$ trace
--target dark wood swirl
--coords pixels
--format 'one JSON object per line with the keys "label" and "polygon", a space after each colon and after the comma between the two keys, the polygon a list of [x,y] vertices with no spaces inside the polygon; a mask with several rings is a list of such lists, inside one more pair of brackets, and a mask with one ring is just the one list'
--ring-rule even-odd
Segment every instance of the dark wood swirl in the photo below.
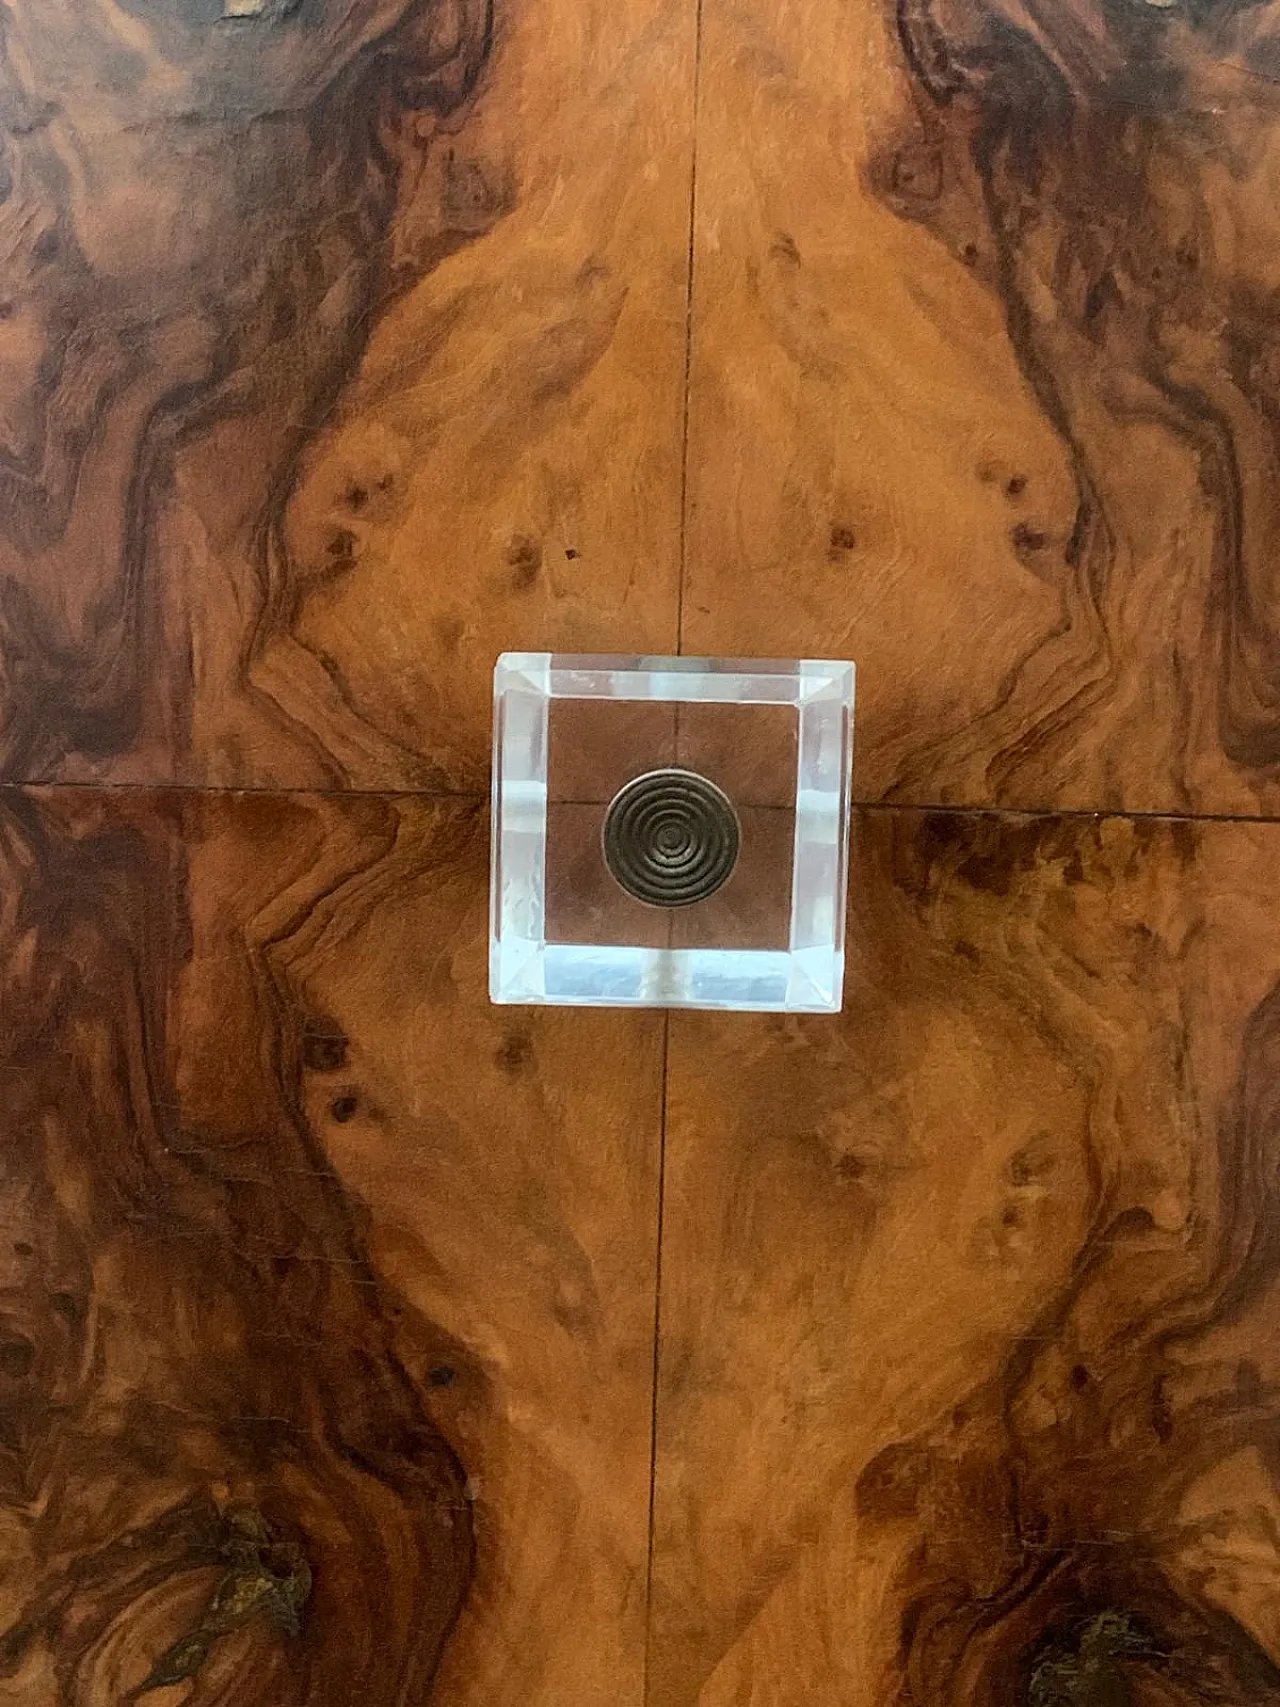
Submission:
{"label": "dark wood swirl", "polygon": [[[192,941],[178,803],[117,811],[83,796],[48,802],[8,795],[0,829],[5,891],[3,1072],[7,1089],[0,1367],[0,1496],[15,1538],[4,1593],[0,1669],[26,1700],[136,1700],[164,1681],[192,1680],[191,1701],[400,1701],[427,1688],[471,1577],[473,1541],[463,1470],[431,1418],[426,1375],[405,1365],[403,1306],[373,1274],[354,1213],[299,1105],[302,1061],[316,1046],[274,1008],[273,992],[245,966],[253,1047],[224,1060],[220,1117],[207,1126],[192,1120],[177,1091],[178,1046],[165,1016]],[[273,1589],[194,1647],[215,1590],[266,1582]]]}
{"label": "dark wood swirl", "polygon": [[[12,0],[0,13],[0,1598],[0,1695],[59,1707],[178,1698],[197,1707],[508,1707],[1175,1707],[1280,1702],[1277,1152],[1280,685],[1275,5],[1203,0],[805,0],[106,0]],[[501,648],[666,652],[856,657],[861,695],[848,1007],[839,1019],[494,1010],[484,1001],[488,683]]]}

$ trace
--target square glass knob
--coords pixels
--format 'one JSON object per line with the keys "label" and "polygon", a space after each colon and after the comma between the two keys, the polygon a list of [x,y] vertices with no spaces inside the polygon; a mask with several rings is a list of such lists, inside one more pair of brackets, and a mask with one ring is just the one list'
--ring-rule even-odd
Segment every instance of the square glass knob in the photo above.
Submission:
{"label": "square glass knob", "polygon": [[495,670],[490,986],[494,1002],[716,1008],[765,1011],[838,1012],[842,1003],[855,666],[846,662],[507,654]]}

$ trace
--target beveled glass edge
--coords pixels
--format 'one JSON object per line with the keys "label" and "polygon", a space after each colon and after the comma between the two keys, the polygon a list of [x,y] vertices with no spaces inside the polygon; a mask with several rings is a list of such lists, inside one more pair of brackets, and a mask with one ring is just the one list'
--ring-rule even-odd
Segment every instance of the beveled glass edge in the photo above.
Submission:
{"label": "beveled glass edge", "polygon": [[495,705],[506,692],[519,689],[546,694],[549,690],[550,653],[527,653],[505,652],[497,658],[494,668],[494,691]]}
{"label": "beveled glass edge", "polygon": [[[842,949],[846,930],[855,720],[854,694],[856,675],[853,665],[813,664],[811,678],[815,691],[800,703],[792,859],[792,887],[789,944],[792,954],[827,953],[831,943]],[[822,899],[830,916],[817,934],[807,927],[805,913],[815,895]],[[842,1001],[842,988],[834,992],[837,1011]]]}
{"label": "beveled glass edge", "polygon": [[[531,802],[534,807],[533,909],[539,919],[545,922],[546,848],[547,819],[546,778],[549,699],[544,688],[545,654],[504,654],[495,667],[495,686],[491,783],[489,979],[491,1001],[501,1002],[500,987],[510,979],[512,953],[545,947],[545,939],[540,943],[520,935],[518,915],[509,902],[503,861],[510,852],[510,818],[512,805],[523,797],[525,819]],[[536,749],[541,757],[537,776],[513,778],[514,763],[508,762],[517,737],[512,732],[510,710],[523,699],[527,716],[529,699],[539,727]]]}
{"label": "beveled glass edge", "polygon": [[817,700],[854,700],[855,667],[850,661],[802,659],[792,660],[620,654],[502,653],[495,664],[495,699],[512,690],[544,693],[554,699],[610,699],[639,702],[772,704],[797,706]]}
{"label": "beveled glass edge", "polygon": [[[566,1006],[724,1011],[839,1013],[843,999],[844,948],[833,944],[795,952],[780,950],[643,948],[631,945],[578,945],[510,938],[492,948],[490,1000],[496,1005]],[[565,970],[577,963],[597,970],[602,957],[616,962],[617,975],[636,987],[636,993],[561,993],[548,988],[546,973],[549,959]],[[772,985],[772,994],[753,997],[699,997],[679,994],[681,987],[718,978],[740,986],[754,980]]]}
{"label": "beveled glass edge", "polygon": [[[503,653],[496,662],[491,826],[490,999],[497,1005],[550,1005],[701,1008],[728,1011],[839,1013],[843,1005],[844,939],[846,932],[856,672],[853,662],[809,659],[789,661],[527,653]],[[573,947],[502,933],[501,831],[506,723],[501,700],[511,691],[545,698],[581,698],[796,705],[800,715],[800,750],[797,755],[796,833],[793,848],[793,898],[790,947],[786,950],[642,950],[610,944],[619,954],[666,957],[669,974],[675,971],[672,955],[707,969],[787,964],[786,996],[757,1000],[654,999],[651,995],[546,994],[544,970],[548,949],[562,956]],[[838,863],[831,940],[797,944],[797,879],[814,818],[800,811],[806,742],[820,737],[833,708],[838,705],[841,724],[848,717],[847,739],[842,728],[839,743],[842,760],[839,790],[817,790],[837,797],[834,811],[821,813],[822,841],[835,846]],[[702,676],[702,693],[652,692],[653,677]],[[560,672],[565,665],[571,677],[605,673],[616,686],[603,696],[597,688],[569,682],[577,691],[564,692]],[[644,674],[643,692],[627,693],[625,677]],[[723,690],[717,690],[714,677],[731,678]],[[580,953],[585,960],[599,949],[584,945]],[[785,684],[782,693],[770,693],[771,683]],[[744,676],[755,690],[743,696]],[[541,876],[545,883],[545,843]],[[526,993],[512,994],[513,985]]]}
{"label": "beveled glass edge", "polygon": [[836,701],[846,704],[851,715],[854,707],[856,683],[856,665],[852,662],[844,661],[804,659],[797,661],[797,669],[803,685],[801,703]]}

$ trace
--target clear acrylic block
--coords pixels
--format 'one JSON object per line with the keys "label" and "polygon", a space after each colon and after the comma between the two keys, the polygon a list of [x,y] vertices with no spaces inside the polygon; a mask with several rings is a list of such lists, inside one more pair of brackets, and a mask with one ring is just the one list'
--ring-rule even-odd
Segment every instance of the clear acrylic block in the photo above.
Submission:
{"label": "clear acrylic block", "polygon": [[588,656],[508,652],[495,669],[490,985],[493,1002],[838,1012],[842,1003],[855,666],[847,662]]}

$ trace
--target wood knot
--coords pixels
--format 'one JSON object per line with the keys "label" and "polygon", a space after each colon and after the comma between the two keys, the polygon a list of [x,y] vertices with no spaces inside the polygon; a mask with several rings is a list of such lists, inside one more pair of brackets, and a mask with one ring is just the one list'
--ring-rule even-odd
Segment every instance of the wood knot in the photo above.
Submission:
{"label": "wood knot", "polygon": [[512,571],[512,585],[518,591],[527,591],[536,584],[543,562],[543,552],[540,543],[531,537],[516,536],[509,543],[505,554],[507,563]]}
{"label": "wood knot", "polygon": [[829,560],[836,561],[856,549],[858,543],[856,531],[853,526],[846,522],[832,524],[829,537],[828,554]]}
{"label": "wood knot", "polygon": [[890,172],[890,191],[897,197],[914,202],[934,202],[941,196],[943,187],[943,159],[941,149],[935,145],[925,143],[903,148],[893,157]]}
{"label": "wood knot", "polygon": [[197,1624],[156,1659],[146,1679],[124,1699],[135,1702],[154,1692],[189,1682],[199,1675],[219,1640],[259,1620],[294,1638],[301,1632],[301,1612],[311,1593],[312,1571],[301,1546],[275,1536],[258,1510],[250,1505],[231,1508],[224,1517],[225,1537],[219,1550],[225,1568]]}
{"label": "wood knot", "polygon": [[334,1021],[314,1020],[307,1024],[302,1041],[302,1060],[304,1069],[315,1072],[333,1072],[342,1070],[347,1064],[349,1052],[349,1037]]}

